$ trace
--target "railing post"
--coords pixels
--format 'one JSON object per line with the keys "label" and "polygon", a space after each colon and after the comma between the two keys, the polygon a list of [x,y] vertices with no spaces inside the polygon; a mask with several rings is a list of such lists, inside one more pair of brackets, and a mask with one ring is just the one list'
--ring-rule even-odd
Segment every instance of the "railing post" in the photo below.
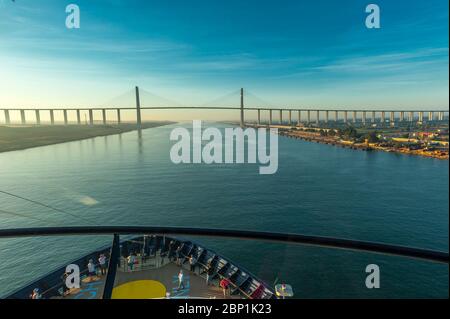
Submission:
{"label": "railing post", "polygon": [[111,299],[114,286],[117,269],[119,265],[120,259],[120,238],[118,234],[114,234],[113,244],[112,245],[110,255],[107,275],[105,281],[102,299]]}

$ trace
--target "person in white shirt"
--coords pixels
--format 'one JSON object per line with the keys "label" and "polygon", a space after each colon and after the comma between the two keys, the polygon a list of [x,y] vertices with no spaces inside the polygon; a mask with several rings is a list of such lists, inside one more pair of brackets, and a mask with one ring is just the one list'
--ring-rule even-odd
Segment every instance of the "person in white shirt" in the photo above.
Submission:
{"label": "person in white shirt", "polygon": [[101,275],[105,275],[106,273],[106,256],[103,254],[101,254],[98,260],[99,261],[99,265],[101,270]]}
{"label": "person in white shirt", "polygon": [[178,286],[178,290],[182,289],[186,289],[185,288],[183,280],[184,277],[183,270],[180,270],[179,274],[178,275],[178,280],[179,284]]}
{"label": "person in white shirt", "polygon": [[90,259],[88,265],[87,264],[88,268],[88,274],[91,279],[92,279],[93,276],[96,276],[96,272],[95,265],[92,259]]}
{"label": "person in white shirt", "polygon": [[135,257],[133,253],[131,253],[128,257],[127,259],[128,265],[130,269],[130,271],[133,271],[135,262]]}

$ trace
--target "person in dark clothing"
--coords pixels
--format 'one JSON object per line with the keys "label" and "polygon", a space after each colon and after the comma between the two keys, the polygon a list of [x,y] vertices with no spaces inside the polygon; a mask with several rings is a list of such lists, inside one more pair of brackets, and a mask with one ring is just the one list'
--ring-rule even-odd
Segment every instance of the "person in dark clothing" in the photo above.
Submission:
{"label": "person in dark clothing", "polygon": [[66,282],[69,275],[67,272],[63,272],[65,273],[61,276],[62,284],[62,288],[63,292],[62,293],[62,297],[64,297],[69,294],[70,290],[67,286],[67,284]]}
{"label": "person in dark clothing", "polygon": [[214,273],[214,267],[213,269],[211,261],[209,261],[206,267],[206,284],[209,285],[209,283]]}
{"label": "person in dark clothing", "polygon": [[195,273],[195,266],[197,262],[197,261],[193,255],[190,255],[189,259],[190,271]]}

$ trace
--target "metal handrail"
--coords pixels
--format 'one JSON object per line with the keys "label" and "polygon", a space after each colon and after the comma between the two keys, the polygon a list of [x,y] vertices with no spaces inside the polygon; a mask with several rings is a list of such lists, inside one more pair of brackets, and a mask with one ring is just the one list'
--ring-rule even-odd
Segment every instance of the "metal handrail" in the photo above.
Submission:
{"label": "metal handrail", "polygon": [[149,234],[172,235],[186,235],[206,237],[218,237],[247,239],[271,241],[315,246],[342,249],[361,251],[383,254],[387,254],[426,260],[434,262],[449,264],[449,253],[445,252],[373,242],[360,241],[347,239],[306,235],[298,234],[266,232],[258,231],[236,230],[180,227],[148,226],[79,226],[75,227],[46,227],[34,228],[0,229],[0,238],[17,237],[84,235],[115,234]]}

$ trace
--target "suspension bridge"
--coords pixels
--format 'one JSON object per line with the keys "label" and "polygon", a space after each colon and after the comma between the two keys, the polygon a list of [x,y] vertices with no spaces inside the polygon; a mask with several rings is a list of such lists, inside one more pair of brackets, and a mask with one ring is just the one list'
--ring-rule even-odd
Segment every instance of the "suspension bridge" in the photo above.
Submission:
{"label": "suspension bridge", "polygon": [[[11,125],[37,125],[48,124],[52,125],[61,124],[67,125],[72,124],[82,124],[93,125],[99,123],[104,125],[114,123],[118,124],[122,123],[122,112],[131,111],[135,113],[135,123],[139,129],[142,123],[142,111],[147,110],[234,110],[239,117],[239,124],[243,127],[247,125],[270,126],[276,126],[329,125],[333,123],[356,124],[364,126],[377,124],[391,126],[403,123],[415,124],[432,123],[448,121],[449,115],[449,109],[423,110],[400,110],[388,109],[382,110],[364,109],[360,110],[344,109],[315,109],[291,107],[281,108],[271,107],[269,103],[249,92],[244,92],[244,88],[199,106],[183,106],[178,103],[155,95],[147,91],[135,87],[133,93],[135,100],[133,106],[110,107],[106,106],[86,108],[0,108],[0,114],[3,113],[3,120],[0,116],[0,124]],[[151,97],[155,106],[147,106],[141,105],[141,91]],[[129,101],[125,103],[120,101],[123,97],[129,96],[130,90],[115,99],[115,104],[131,105]],[[102,112],[100,121],[95,120],[94,113]],[[55,113],[62,114],[61,121],[57,121]],[[48,121],[41,120],[44,113],[48,116]],[[13,120],[11,114],[16,114],[17,120]],[[85,115],[85,120],[82,119],[82,111]],[[249,97],[253,103],[246,102]],[[236,101],[228,101],[234,97]],[[238,95],[241,103],[237,102]],[[247,106],[251,103],[255,106]]]}

